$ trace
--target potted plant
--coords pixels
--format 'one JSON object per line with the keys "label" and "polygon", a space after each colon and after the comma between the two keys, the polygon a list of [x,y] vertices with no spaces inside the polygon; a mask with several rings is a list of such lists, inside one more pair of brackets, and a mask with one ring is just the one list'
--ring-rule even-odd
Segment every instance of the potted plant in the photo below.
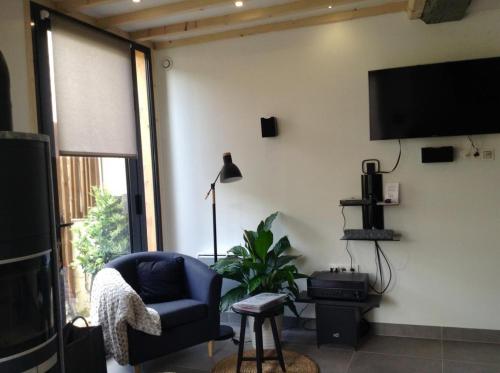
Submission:
{"label": "potted plant", "polygon": [[[240,284],[223,295],[221,299],[221,311],[227,311],[231,305],[247,297],[266,292],[287,294],[285,305],[298,317],[294,301],[299,294],[299,290],[295,280],[301,278],[307,278],[308,276],[301,274],[293,263],[299,256],[289,254],[291,247],[288,237],[284,236],[273,246],[273,234],[270,227],[279,213],[275,212],[259,224],[256,231],[249,231],[245,230],[243,236],[244,246],[236,246],[229,250],[227,257],[218,261],[212,268],[225,278],[239,282]],[[263,327],[264,348],[275,348],[269,323],[266,321]],[[282,315],[277,321],[279,331],[281,334]],[[253,319],[250,319],[250,330],[253,330]]]}

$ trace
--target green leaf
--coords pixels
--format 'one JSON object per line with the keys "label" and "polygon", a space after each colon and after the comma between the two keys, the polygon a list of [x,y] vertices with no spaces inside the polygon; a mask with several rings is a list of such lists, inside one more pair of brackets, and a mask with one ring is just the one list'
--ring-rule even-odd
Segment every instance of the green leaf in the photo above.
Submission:
{"label": "green leaf", "polygon": [[262,276],[258,276],[253,278],[249,281],[247,290],[250,295],[252,293],[262,285]]}
{"label": "green leaf", "polygon": [[230,309],[231,305],[239,301],[244,298],[247,294],[247,290],[245,286],[241,285],[237,287],[230,290],[225,294],[221,297],[221,311],[226,311]]}
{"label": "green leaf", "polygon": [[277,268],[279,268],[300,257],[301,256],[289,255],[284,255],[286,256],[281,256],[277,258],[275,266]]}
{"label": "green leaf", "polygon": [[219,260],[210,267],[215,271],[219,273],[230,270],[231,267],[240,264],[240,261],[238,257],[234,256],[230,256]]}
{"label": "green leaf", "polygon": [[299,273],[294,273],[293,275],[295,280],[296,279],[301,279],[305,278],[305,279],[309,278],[309,276],[305,274]]}
{"label": "green leaf", "polygon": [[239,257],[231,256],[233,257],[228,257],[220,260],[216,263],[210,267],[225,278],[231,279],[239,282],[243,282],[245,273],[242,262]]}
{"label": "green leaf", "polygon": [[253,231],[250,231],[244,230],[244,234],[243,237],[247,248],[251,255],[256,255],[255,250],[255,241],[257,237],[257,233]]}
{"label": "green leaf", "polygon": [[258,257],[264,262],[266,259],[266,255],[273,242],[273,235],[271,231],[262,231],[255,240],[255,252]]}
{"label": "green leaf", "polygon": [[[280,271],[287,274],[287,276],[291,275],[292,276],[296,273],[298,273],[298,270],[295,265],[291,264],[284,266],[279,269],[279,271]],[[289,278],[288,276],[287,278]]]}
{"label": "green leaf", "polygon": [[245,257],[249,256],[249,252],[248,251],[245,247],[240,246],[236,246],[227,251],[229,252],[227,253],[231,253],[239,257]]}
{"label": "green leaf", "polygon": [[245,262],[245,266],[255,271],[256,275],[263,274],[265,274],[268,267],[267,267],[266,263],[258,262],[254,262],[249,260]]}
{"label": "green leaf", "polygon": [[290,249],[291,246],[289,240],[287,236],[284,236],[276,243],[273,249],[274,252],[276,256],[279,256],[289,249]]}
{"label": "green leaf", "polygon": [[263,230],[266,231],[270,231],[273,223],[277,216],[278,216],[279,212],[275,212],[266,218],[264,223]]}
{"label": "green leaf", "polygon": [[236,271],[232,272],[227,272],[221,273],[222,277],[228,279],[233,280],[237,282],[242,283],[245,281],[244,277],[241,272],[237,272]]}
{"label": "green leaf", "polygon": [[294,313],[296,317],[300,317],[300,316],[296,308],[296,306],[292,299],[288,299],[285,304],[292,312],[293,313]]}
{"label": "green leaf", "polygon": [[273,270],[278,267],[276,267],[277,257],[274,252],[273,250],[269,250],[267,254],[266,261],[267,264],[271,270]]}

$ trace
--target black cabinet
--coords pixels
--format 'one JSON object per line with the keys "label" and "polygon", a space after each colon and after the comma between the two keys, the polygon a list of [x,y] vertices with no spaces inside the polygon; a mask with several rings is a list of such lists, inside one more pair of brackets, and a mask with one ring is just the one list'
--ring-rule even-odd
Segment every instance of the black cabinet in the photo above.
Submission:
{"label": "black cabinet", "polygon": [[368,323],[364,320],[363,315],[375,308],[380,306],[382,295],[370,294],[366,300],[361,302],[337,300],[315,299],[308,297],[306,292],[302,292],[296,301],[304,303],[314,303],[316,308],[316,325],[317,343],[318,347],[323,344],[330,344],[328,343],[347,345],[357,348],[359,343],[360,338],[368,329]]}
{"label": "black cabinet", "polygon": [[357,346],[359,338],[360,332],[361,315],[358,309],[351,307],[344,307],[326,304],[317,301],[316,306],[317,345],[332,343],[345,345]]}

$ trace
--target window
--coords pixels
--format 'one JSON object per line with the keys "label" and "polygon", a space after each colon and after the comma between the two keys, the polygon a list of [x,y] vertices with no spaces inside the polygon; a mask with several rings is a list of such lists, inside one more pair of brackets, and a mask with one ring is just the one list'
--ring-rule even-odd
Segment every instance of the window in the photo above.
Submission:
{"label": "window", "polygon": [[64,278],[67,318],[77,315],[89,316],[90,292],[95,274],[110,260],[130,252],[162,249],[161,226],[159,207],[154,109],[151,81],[150,53],[148,49],[102,31],[32,3],[32,19],[35,25],[33,35],[37,89],[37,101],[40,131],[50,136],[52,141],[54,180],[57,195],[58,237],[61,261],[60,266]]}

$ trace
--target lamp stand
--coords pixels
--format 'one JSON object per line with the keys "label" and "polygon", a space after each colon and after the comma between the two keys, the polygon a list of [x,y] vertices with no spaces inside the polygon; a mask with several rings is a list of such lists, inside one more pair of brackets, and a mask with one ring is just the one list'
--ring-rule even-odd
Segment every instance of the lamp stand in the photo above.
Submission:
{"label": "lamp stand", "polygon": [[[224,153],[223,156],[224,166],[222,167],[213,183],[211,183],[210,188],[205,198],[206,200],[212,193],[212,207],[213,229],[213,239],[214,259],[214,263],[217,263],[218,259],[217,244],[217,235],[216,212],[216,195],[215,186],[220,177],[221,183],[228,183],[240,180],[242,178],[242,174],[236,165],[232,162],[231,153]],[[218,341],[228,339],[234,337],[234,331],[229,325],[219,325],[219,335],[214,339]],[[213,345],[212,342],[209,346],[209,354],[213,349]]]}
{"label": "lamp stand", "polygon": [[214,263],[217,263],[218,259],[217,244],[217,234],[216,213],[216,197],[215,186],[215,182],[211,184],[212,204],[213,229],[213,234],[214,254]]}

